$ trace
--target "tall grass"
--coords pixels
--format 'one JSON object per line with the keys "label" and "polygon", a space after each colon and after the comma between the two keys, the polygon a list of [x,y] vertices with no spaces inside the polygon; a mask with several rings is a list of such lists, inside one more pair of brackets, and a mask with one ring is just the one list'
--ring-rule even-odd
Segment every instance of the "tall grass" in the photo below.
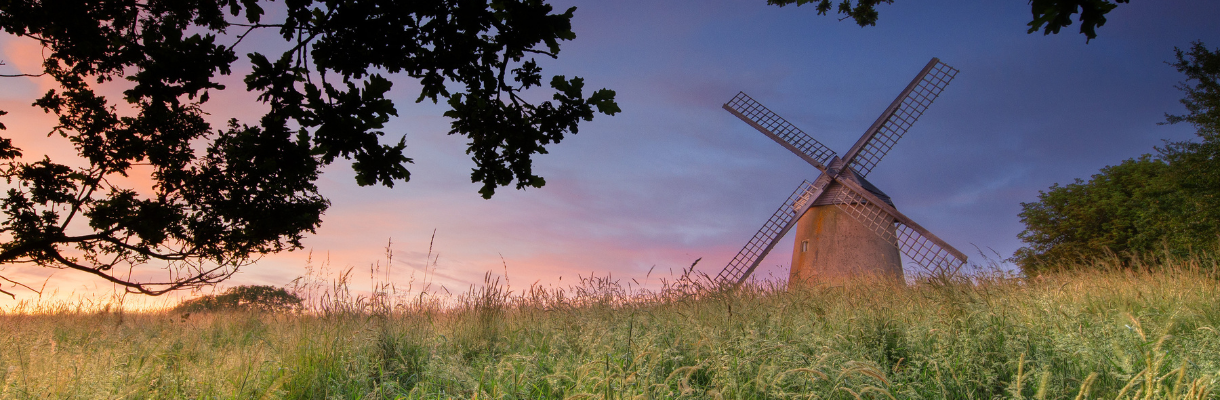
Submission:
{"label": "tall grass", "polygon": [[352,294],[350,272],[331,283],[297,282],[309,299],[309,311],[297,314],[226,313],[185,315],[166,312],[125,312],[120,308],[60,306],[11,310],[0,316],[0,398],[147,398],[428,399],[457,398],[547,399],[692,398],[757,399],[818,398],[1024,398],[1047,399],[1122,398],[1215,398],[1220,378],[1220,291],[1214,266],[1194,260],[1169,260],[1123,269],[1105,267],[1088,272],[1066,272],[1026,279],[1000,274],[920,279],[908,285],[882,281],[858,281],[791,289],[759,283],[731,291],[717,290],[689,270],[652,292],[608,278],[585,277],[572,287],[513,290],[488,274],[484,283],[456,296],[398,295],[386,285],[369,297]]}

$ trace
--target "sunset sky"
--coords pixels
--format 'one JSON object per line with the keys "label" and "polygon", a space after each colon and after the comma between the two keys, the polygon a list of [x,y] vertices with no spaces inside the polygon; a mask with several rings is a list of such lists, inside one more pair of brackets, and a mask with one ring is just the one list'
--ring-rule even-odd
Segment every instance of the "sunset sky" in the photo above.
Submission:
{"label": "sunset sky", "polygon": [[[413,104],[419,86],[407,77],[394,78],[399,115],[389,125],[387,141],[406,135],[413,179],[394,188],[356,186],[350,167],[340,162],[327,168],[319,187],[332,202],[319,231],[305,240],[306,250],[267,256],[225,283],[283,285],[303,274],[311,251],[315,267],[327,260],[332,271],[386,264],[385,247],[392,240],[391,280],[402,289],[414,278],[418,289],[434,229],[435,268],[427,267],[432,284],[460,293],[487,273],[507,276],[514,290],[534,284],[566,285],[591,274],[652,284],[702,257],[696,269],[714,276],[802,181],[816,177],[815,169],[720,108],[742,90],[840,153],[844,153],[930,58],[935,57],[962,71],[931,108],[869,177],[904,213],[978,262],[999,261],[1020,248],[1020,203],[1035,201],[1039,190],[1089,176],[1102,167],[1150,152],[1163,141],[1193,139],[1190,126],[1161,126],[1165,113],[1184,113],[1175,84],[1184,77],[1167,64],[1175,49],[1198,41],[1220,48],[1220,1],[1137,1],[1119,6],[1089,44],[1073,24],[1058,35],[1026,34],[1030,13],[1027,1],[905,0],[879,6],[878,26],[866,27],[816,14],[813,7],[773,7],[763,0],[647,1],[550,1],[559,10],[576,5],[575,40],[563,43],[559,59],[541,62],[545,73],[584,76],[587,89],[613,88],[623,112],[613,117],[601,115],[535,161],[535,172],[547,179],[545,188],[520,191],[504,188],[487,201],[468,180],[473,163],[465,153],[465,137],[449,136],[443,105]],[[7,136],[30,157],[64,157],[62,138],[46,138],[53,120],[28,104],[52,86],[41,78],[0,78],[0,109]],[[238,81],[249,69],[245,64],[235,69],[229,89],[206,105],[216,124],[231,117],[254,123],[261,109]],[[35,43],[0,33],[0,74],[37,73],[40,51]],[[77,272],[55,271],[45,285],[61,294],[108,293],[111,285]],[[760,279],[785,279],[792,245],[789,237],[760,265]],[[0,267],[0,275],[40,286],[50,271],[12,265]],[[259,49],[257,40],[238,53]],[[18,300],[37,296],[20,290]],[[0,306],[14,303],[3,295]]]}

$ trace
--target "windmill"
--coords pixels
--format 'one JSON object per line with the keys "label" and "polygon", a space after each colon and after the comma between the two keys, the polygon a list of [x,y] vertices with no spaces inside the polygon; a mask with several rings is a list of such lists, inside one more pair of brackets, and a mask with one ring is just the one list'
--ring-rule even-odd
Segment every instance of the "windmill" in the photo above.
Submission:
{"label": "windmill", "polygon": [[898,211],[888,196],[864,179],[938,96],[959,71],[933,58],[848,151],[842,157],[744,93],[740,93],[722,107],[818,169],[822,174],[812,182],[804,181],[716,277],[717,282],[736,285],[745,281],[781,238],[795,226],[798,230],[789,282],[825,278],[833,279],[862,273],[903,276],[899,251],[911,261],[931,271],[953,271],[965,265],[966,256]]}

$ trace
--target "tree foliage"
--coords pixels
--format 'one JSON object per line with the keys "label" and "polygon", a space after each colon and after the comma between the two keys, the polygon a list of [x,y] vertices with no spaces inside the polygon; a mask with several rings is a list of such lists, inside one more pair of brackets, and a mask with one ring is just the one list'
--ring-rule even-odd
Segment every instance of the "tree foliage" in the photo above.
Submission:
{"label": "tree foliage", "polygon": [[[844,15],[844,19],[853,19],[860,27],[869,26],[875,26],[878,16],[875,6],[881,3],[892,4],[894,0],[855,0],[854,5],[852,0],[841,0],[836,9],[838,14]],[[815,4],[818,15],[826,15],[832,9],[832,4],[831,0],[767,0],[768,4],[782,7],[787,5],[794,4],[798,6],[809,4]]]}
{"label": "tree foliage", "polygon": [[1013,260],[1027,273],[1033,275],[1045,269],[1069,265],[1074,262],[1104,256],[1110,253],[1144,253],[1157,250],[1164,240],[1173,240],[1178,247],[1189,244],[1191,237],[1177,234],[1177,228],[1183,225],[1184,212],[1181,195],[1177,189],[1171,166],[1163,160],[1145,155],[1139,158],[1127,160],[1118,165],[1106,167],[1086,181],[1077,178],[1074,183],[1062,186],[1055,185],[1040,194],[1036,203],[1022,203],[1021,220],[1027,227],[1018,237],[1028,246],[1017,250]]}
{"label": "tree foliage", "polygon": [[1167,115],[1167,123],[1189,123],[1195,127],[1200,141],[1172,142],[1157,150],[1156,156],[1147,155],[1105,168],[1088,181],[1077,180],[1066,186],[1055,185],[1040,194],[1038,202],[1022,203],[1021,219],[1027,228],[1018,236],[1027,246],[1018,250],[1012,259],[1029,275],[1111,253],[1136,255],[1166,251],[1180,255],[1203,251],[1213,251],[1220,242],[1220,134],[1220,50],[1210,52],[1202,42],[1195,42],[1187,52],[1176,48],[1176,62],[1170,63],[1188,78],[1178,86],[1185,94],[1182,103],[1186,106],[1187,115]]}
{"label": "tree foliage", "polygon": [[297,311],[302,308],[303,299],[283,288],[264,285],[244,285],[229,288],[219,295],[205,295],[184,301],[174,307],[173,311],[190,313],[199,312],[240,311],[279,312]]}
{"label": "tree foliage", "polygon": [[[602,89],[586,94],[583,78],[558,75],[545,80],[535,57],[557,57],[560,41],[574,39],[571,23],[575,7],[558,14],[543,0],[290,0],[280,4],[250,0],[0,0],[0,27],[9,34],[35,39],[46,49],[43,72],[59,84],[33,103],[59,120],[52,132],[72,144],[80,160],[26,159],[10,138],[0,138],[0,167],[9,188],[0,202],[0,264],[23,263],[85,271],[136,292],[154,295],[219,282],[264,253],[300,248],[302,235],[315,230],[329,204],[315,186],[320,169],[340,158],[351,160],[359,185],[392,185],[410,180],[405,137],[383,144],[384,126],[398,110],[388,95],[393,83],[382,74],[396,74],[417,79],[422,87],[416,101],[446,102],[452,133],[465,136],[474,167],[471,176],[487,199],[501,186],[542,187],[546,181],[532,172],[532,156],[578,131],[578,122],[618,112],[613,91]],[[212,93],[227,89],[220,78],[233,72],[243,40],[255,30],[274,30],[283,40],[279,54],[245,53],[245,86],[267,110],[253,126],[233,119],[217,130],[203,108]],[[95,91],[97,85],[104,83],[127,85],[118,105]],[[132,173],[152,181],[151,192],[119,184]],[[523,92],[537,87],[554,93],[550,101],[526,102]],[[149,278],[142,266],[165,270],[165,278]],[[17,137],[46,133],[26,132]]]}
{"label": "tree foliage", "polygon": [[1195,127],[1199,136],[1203,139],[1203,143],[1182,143],[1193,148],[1212,145],[1220,140],[1220,51],[1209,51],[1203,42],[1194,42],[1188,51],[1175,47],[1176,61],[1170,64],[1187,76],[1188,80],[1179,84],[1177,88],[1185,93],[1185,97],[1180,100],[1187,110],[1187,115],[1166,115],[1167,123],[1173,124],[1185,122]]}
{"label": "tree foliage", "polygon": [[[1062,28],[1073,25],[1072,15],[1078,13],[1081,24],[1080,32],[1090,40],[1096,37],[1096,28],[1102,26],[1107,21],[1105,15],[1117,7],[1117,3],[1129,3],[1129,0],[1030,0],[1032,20],[1028,25],[1030,34],[1041,29],[1044,34],[1058,34]],[[877,4],[892,4],[894,0],[839,0],[837,7],[833,6],[831,0],[767,0],[768,4],[782,6],[793,4],[799,5],[814,4],[819,15],[826,15],[833,7],[845,19],[852,19],[860,26],[874,26],[878,18]]]}

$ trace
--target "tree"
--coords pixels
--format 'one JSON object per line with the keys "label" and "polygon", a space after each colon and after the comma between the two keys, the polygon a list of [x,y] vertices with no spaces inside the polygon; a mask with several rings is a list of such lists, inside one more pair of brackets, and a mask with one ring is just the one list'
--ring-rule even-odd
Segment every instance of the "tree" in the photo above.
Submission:
{"label": "tree", "polygon": [[1088,181],[1076,179],[1074,183],[1063,186],[1053,185],[1049,190],[1039,193],[1038,202],[1022,203],[1021,221],[1027,228],[1017,236],[1027,245],[1018,250],[1012,259],[1027,274],[1033,276],[1040,272],[1069,266],[1076,262],[1102,257],[1110,253],[1142,253],[1153,251],[1166,239],[1172,237],[1179,240],[1184,238],[1172,234],[1183,216],[1175,184],[1171,180],[1171,166],[1163,160],[1146,155],[1139,158],[1126,160],[1118,165],[1105,167]]}
{"label": "tree", "polygon": [[[302,234],[315,231],[328,204],[315,185],[320,169],[341,157],[352,161],[359,185],[392,185],[410,180],[405,138],[386,144],[379,140],[390,117],[398,114],[395,103],[386,97],[393,84],[382,74],[397,74],[416,79],[423,85],[416,101],[447,102],[452,134],[465,135],[475,167],[471,176],[487,199],[501,186],[542,187],[546,181],[532,172],[532,156],[578,131],[578,122],[591,120],[596,112],[612,115],[619,111],[612,91],[601,88],[586,97],[582,78],[557,75],[548,80],[553,100],[531,103],[521,97],[526,90],[543,86],[542,70],[533,57],[557,57],[561,40],[573,40],[570,21],[576,8],[557,14],[542,0],[288,0],[268,14],[259,0],[0,0],[0,25],[6,33],[38,40],[48,52],[42,70],[59,84],[33,103],[59,119],[52,133],[69,140],[85,167],[73,167],[59,159],[26,160],[11,139],[0,137],[0,170],[9,187],[0,202],[0,264],[27,264],[87,272],[135,292],[153,295],[220,282],[262,254],[301,248]],[[243,39],[256,30],[275,29],[285,49],[278,57],[250,51],[245,57],[252,69],[242,82],[269,109],[254,126],[230,118],[225,128],[213,129],[203,108],[211,93],[227,89],[219,77],[231,74]],[[124,84],[123,103],[126,113],[94,91],[96,84]],[[115,178],[150,170],[151,192],[120,185]],[[164,268],[165,278],[150,279],[143,268]]]}
{"label": "tree", "polygon": [[1188,112],[1184,115],[1167,115],[1167,124],[1186,122],[1195,126],[1199,141],[1172,142],[1157,150],[1157,156],[1145,155],[1102,170],[1087,182],[1077,179],[1075,183],[1064,186],[1055,185],[1040,194],[1037,203],[1022,203],[1021,220],[1027,227],[1018,237],[1028,245],[1018,250],[1012,259],[1029,275],[1111,253],[1136,255],[1168,251],[1179,256],[1214,250],[1220,242],[1220,91],[1220,50],[1210,52],[1202,42],[1195,42],[1188,52],[1176,48],[1176,62],[1170,64],[1188,77],[1177,87],[1187,95],[1181,100]]}
{"label": "tree", "polygon": [[1188,52],[1175,47],[1175,55],[1176,61],[1169,64],[1188,77],[1176,87],[1187,95],[1179,101],[1187,108],[1187,114],[1181,115],[1166,114],[1166,123],[1173,124],[1185,122],[1196,127],[1198,136],[1203,139],[1203,143],[1190,145],[1195,146],[1211,145],[1220,141],[1220,50],[1210,51],[1202,41],[1193,42]]}
{"label": "tree", "polygon": [[[1030,0],[1032,19],[1028,33],[1032,33],[1041,29],[1045,35],[1060,33],[1061,28],[1072,25],[1072,15],[1078,13],[1081,24],[1080,32],[1090,40],[1096,37],[1095,29],[1105,24],[1106,20],[1105,15],[1117,7],[1117,3],[1129,3],[1129,0]],[[843,15],[843,19],[852,19],[860,26],[875,26],[878,16],[875,6],[882,3],[892,4],[894,0],[850,0],[841,0],[837,7],[837,13]],[[801,5],[815,3],[818,15],[826,15],[832,7],[832,0],[767,0],[768,4],[782,6],[793,4]]]}
{"label": "tree", "polygon": [[197,312],[238,311],[283,312],[300,310],[303,306],[303,299],[283,288],[264,285],[243,286],[231,287],[219,295],[205,295],[184,301],[174,307],[173,311],[190,313]]}

